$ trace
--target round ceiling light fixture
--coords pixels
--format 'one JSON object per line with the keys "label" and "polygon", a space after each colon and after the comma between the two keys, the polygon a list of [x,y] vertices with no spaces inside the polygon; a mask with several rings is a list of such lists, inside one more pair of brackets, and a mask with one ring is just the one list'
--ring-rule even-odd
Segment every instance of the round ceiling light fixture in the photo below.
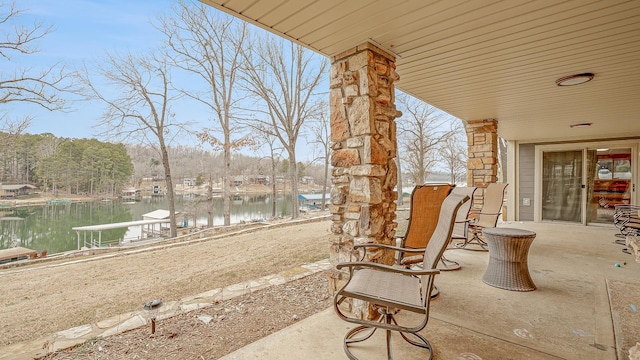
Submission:
{"label": "round ceiling light fixture", "polygon": [[580,123],[572,124],[571,123],[570,128],[582,128],[589,127],[594,123],[587,122],[585,123]]}
{"label": "round ceiling light fixture", "polygon": [[594,77],[594,73],[586,72],[588,73],[583,73],[571,75],[560,78],[555,81],[557,86],[572,86],[582,84],[591,81]]}

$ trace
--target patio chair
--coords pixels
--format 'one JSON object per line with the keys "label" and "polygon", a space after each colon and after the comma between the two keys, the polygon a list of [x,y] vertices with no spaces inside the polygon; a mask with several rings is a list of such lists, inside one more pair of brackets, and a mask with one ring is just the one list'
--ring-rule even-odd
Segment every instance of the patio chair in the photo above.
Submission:
{"label": "patio chair", "polygon": [[[449,242],[455,219],[455,214],[461,204],[468,200],[467,196],[452,193],[443,201],[436,227],[428,242],[423,254],[422,269],[417,270],[362,261],[339,263],[336,269],[349,268],[349,280],[336,294],[334,300],[334,308],[338,316],[345,321],[360,325],[346,333],[344,340],[344,351],[351,360],[358,358],[349,350],[351,345],[369,339],[378,328],[386,330],[387,359],[392,359],[391,342],[392,331],[397,331],[403,339],[412,345],[425,349],[429,352],[427,359],[432,359],[432,348],[427,339],[418,333],[425,327],[428,321],[431,296],[434,286],[434,276],[440,272],[436,267]],[[350,316],[339,307],[348,298],[369,302],[380,316],[371,320]],[[419,320],[398,323],[394,316],[401,310],[405,310],[419,315]],[[362,244],[353,247],[365,249],[374,247],[403,252],[407,249],[381,244]]]}
{"label": "patio chair", "polygon": [[488,251],[487,243],[480,237],[484,228],[495,227],[500,216],[505,194],[505,190],[508,185],[507,183],[497,184],[499,183],[492,183],[487,186],[484,195],[484,202],[482,208],[479,212],[472,210],[469,213],[470,220],[468,224],[468,230],[472,235],[471,239],[465,238],[463,243],[457,244],[456,247],[468,250],[483,251]]}
{"label": "patio chair", "polygon": [[[452,233],[450,242],[457,240],[461,240],[466,241],[468,237],[469,222],[472,220],[468,218],[473,200],[473,195],[477,188],[478,187],[456,187],[450,192],[453,194],[461,194],[469,197],[469,201],[465,202],[459,209],[456,214],[454,227]],[[441,259],[442,266],[438,270],[445,271],[456,270],[461,268],[459,262],[448,259],[443,255]]]}
{"label": "patio chair", "polygon": [[615,243],[621,245],[625,246],[621,251],[627,254],[631,254],[631,252],[626,248],[626,238],[629,236],[634,236],[636,237],[640,236],[640,205],[622,204],[616,204],[613,219],[614,225],[619,229],[619,233],[614,235],[620,239],[615,240]]}
{"label": "patio chair", "polygon": [[397,261],[398,265],[409,267],[415,264],[419,264],[423,259],[422,253],[428,242],[436,227],[441,205],[445,199],[450,193],[454,186],[450,184],[426,184],[415,187],[411,195],[411,202],[409,222],[405,235],[397,237],[401,240],[400,247],[402,248],[420,251],[400,252]]}
{"label": "patio chair", "polygon": [[640,217],[639,213],[640,209],[640,206],[636,205],[624,204],[616,204],[613,219],[614,225],[619,229],[620,233],[619,237],[623,238],[629,235],[640,235]]}

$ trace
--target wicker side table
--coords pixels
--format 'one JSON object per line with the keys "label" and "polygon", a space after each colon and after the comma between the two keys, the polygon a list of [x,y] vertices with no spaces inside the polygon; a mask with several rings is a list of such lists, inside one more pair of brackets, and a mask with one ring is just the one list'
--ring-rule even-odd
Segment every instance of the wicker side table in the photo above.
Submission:
{"label": "wicker side table", "polygon": [[536,287],[529,273],[528,266],[528,252],[531,244],[536,236],[535,232],[520,229],[495,227],[483,229],[483,233],[489,246],[489,261],[487,269],[482,279],[484,283],[496,287],[508,290],[517,291],[534,291]]}

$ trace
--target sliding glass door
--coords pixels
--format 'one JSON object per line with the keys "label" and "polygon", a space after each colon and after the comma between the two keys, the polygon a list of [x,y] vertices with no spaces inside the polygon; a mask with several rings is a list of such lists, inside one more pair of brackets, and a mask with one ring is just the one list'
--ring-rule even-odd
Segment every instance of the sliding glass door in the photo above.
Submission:
{"label": "sliding glass door", "polygon": [[592,223],[612,224],[615,204],[629,204],[634,203],[634,162],[633,155],[637,146],[633,145],[628,147],[622,146],[607,147],[601,146],[587,146],[577,149],[562,149],[556,150],[552,148],[548,151],[541,150],[541,186],[538,188],[540,192],[540,219],[544,221],[560,221],[587,224]]}
{"label": "sliding glass door", "polygon": [[542,177],[542,220],[550,220],[574,222],[582,222],[582,194],[583,152],[579,150],[575,151],[563,151],[543,152]]}
{"label": "sliding glass door", "polygon": [[613,223],[613,218],[614,208],[616,204],[630,204],[632,195],[632,163],[631,158],[632,152],[631,148],[601,148],[588,151],[595,155],[593,170],[588,175],[591,176],[589,198],[588,207],[589,211],[588,215],[587,222],[598,223]]}

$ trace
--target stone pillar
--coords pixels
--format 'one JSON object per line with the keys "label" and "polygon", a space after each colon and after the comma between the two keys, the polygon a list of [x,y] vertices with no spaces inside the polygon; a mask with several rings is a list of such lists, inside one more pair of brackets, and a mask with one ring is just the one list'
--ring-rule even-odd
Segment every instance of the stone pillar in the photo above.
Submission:
{"label": "stone pillar", "polygon": [[[394,105],[395,98],[393,82],[400,78],[395,71],[395,57],[369,43],[365,43],[333,57],[330,72],[331,139],[332,148],[331,163],[333,167],[330,209],[332,216],[330,254],[330,261],[334,265],[340,262],[357,260],[358,254],[353,251],[353,245],[365,243],[395,244],[397,192],[393,190],[397,182],[397,168],[394,160],[397,148],[395,118],[401,115]],[[394,253],[387,251],[368,252],[368,260],[388,264],[394,263]],[[334,292],[343,285],[348,274],[335,270],[330,277],[330,288]],[[360,316],[365,316],[366,304],[353,304],[352,311]]]}
{"label": "stone pillar", "polygon": [[468,145],[467,180],[468,186],[475,186],[481,188],[474,195],[474,201],[473,206],[478,209],[482,207],[484,196],[483,190],[488,184],[497,182],[498,158],[498,151],[497,120],[492,119],[469,121],[466,126],[466,130]]}

